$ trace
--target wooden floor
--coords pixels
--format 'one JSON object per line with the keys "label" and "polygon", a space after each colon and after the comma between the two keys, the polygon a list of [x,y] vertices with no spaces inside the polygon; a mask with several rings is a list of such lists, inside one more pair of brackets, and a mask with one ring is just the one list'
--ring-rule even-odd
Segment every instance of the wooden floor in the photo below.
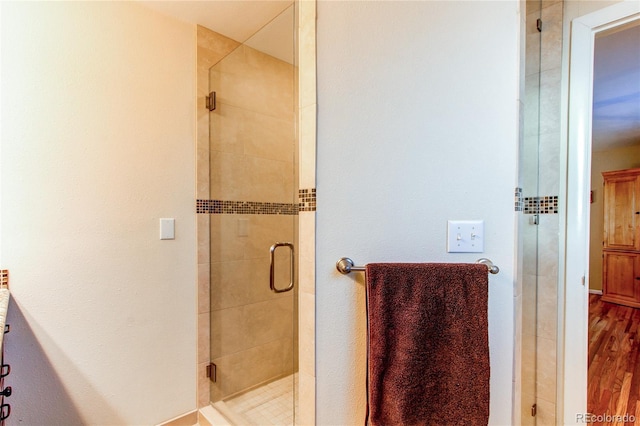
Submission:
{"label": "wooden floor", "polygon": [[593,425],[640,425],[640,344],[640,310],[624,306],[600,301],[600,295],[590,295],[589,304],[588,412],[593,415]]}

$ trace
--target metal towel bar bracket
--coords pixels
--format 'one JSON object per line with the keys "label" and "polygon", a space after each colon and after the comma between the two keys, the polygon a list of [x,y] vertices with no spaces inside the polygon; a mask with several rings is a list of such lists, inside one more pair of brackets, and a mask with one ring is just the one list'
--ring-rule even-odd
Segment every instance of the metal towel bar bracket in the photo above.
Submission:
{"label": "metal towel bar bracket", "polygon": [[[336,269],[341,273],[346,275],[353,271],[358,272],[364,271],[366,270],[365,266],[356,266],[351,258],[343,257],[336,263]],[[488,270],[491,274],[499,274],[499,266],[494,265],[492,261],[486,258],[480,258],[475,262],[487,266]]]}

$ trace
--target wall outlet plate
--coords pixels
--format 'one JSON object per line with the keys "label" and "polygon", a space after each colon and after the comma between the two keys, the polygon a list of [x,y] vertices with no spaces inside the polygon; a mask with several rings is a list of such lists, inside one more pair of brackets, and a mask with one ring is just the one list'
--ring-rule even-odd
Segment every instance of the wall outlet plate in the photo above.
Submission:
{"label": "wall outlet plate", "polygon": [[448,220],[447,247],[447,252],[479,253],[484,251],[484,220]]}

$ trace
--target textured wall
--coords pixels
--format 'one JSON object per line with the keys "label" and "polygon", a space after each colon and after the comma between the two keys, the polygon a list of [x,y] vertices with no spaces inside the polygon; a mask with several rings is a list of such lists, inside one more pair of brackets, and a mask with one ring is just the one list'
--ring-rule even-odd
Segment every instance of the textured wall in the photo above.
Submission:
{"label": "textured wall", "polygon": [[514,190],[517,180],[520,20],[517,2],[319,2],[317,26],[318,102],[318,129],[316,269],[316,338],[317,424],[356,424],[362,422],[365,414],[366,326],[362,273],[345,277],[335,271],[335,261],[347,255],[359,264],[378,261],[419,261],[474,262],[478,254],[446,254],[446,219],[485,219],[485,254],[502,268],[499,275],[491,276],[489,316],[491,359],[491,424],[511,424],[514,333],[515,231]]}
{"label": "textured wall", "polygon": [[[195,409],[196,305],[195,279],[196,251],[194,206],[195,196],[195,26],[168,18],[132,2],[2,2],[2,209],[2,266],[10,270],[13,300],[10,309],[11,336],[6,338],[6,360],[13,368],[6,384],[13,386],[11,424],[156,424]],[[162,216],[176,218],[176,240],[159,241],[159,220]]]}

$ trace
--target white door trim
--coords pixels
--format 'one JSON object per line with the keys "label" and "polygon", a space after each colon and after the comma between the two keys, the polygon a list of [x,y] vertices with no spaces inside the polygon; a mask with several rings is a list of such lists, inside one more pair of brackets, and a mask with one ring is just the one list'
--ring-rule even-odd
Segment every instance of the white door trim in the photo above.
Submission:
{"label": "white door trim", "polygon": [[560,196],[565,195],[564,214],[561,218],[560,267],[558,346],[558,417],[566,425],[586,424],[577,415],[586,414],[587,404],[588,315],[589,249],[589,203],[591,164],[591,126],[594,37],[598,33],[640,18],[640,2],[633,0],[621,2],[573,20],[570,32],[569,87],[568,94],[568,120],[566,145],[560,149],[566,155],[565,170],[561,170],[561,176],[567,175],[567,179],[561,185]]}

